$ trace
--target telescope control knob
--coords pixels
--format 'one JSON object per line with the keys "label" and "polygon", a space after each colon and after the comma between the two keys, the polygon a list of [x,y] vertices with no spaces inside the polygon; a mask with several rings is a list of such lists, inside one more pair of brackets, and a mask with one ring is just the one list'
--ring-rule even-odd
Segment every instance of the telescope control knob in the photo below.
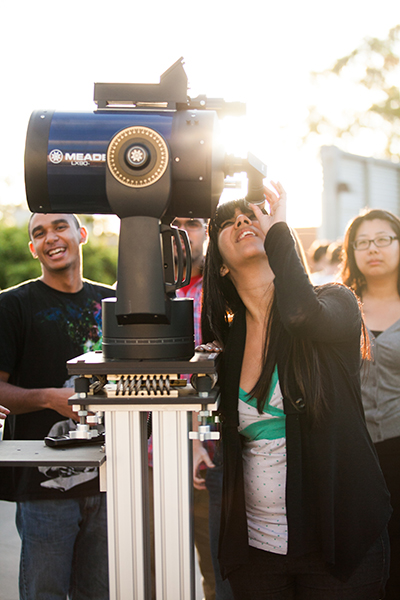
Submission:
{"label": "telescope control knob", "polygon": [[138,144],[134,144],[127,149],[125,157],[127,164],[131,167],[138,169],[145,167],[148,163],[150,158],[150,154],[148,150],[144,145]]}

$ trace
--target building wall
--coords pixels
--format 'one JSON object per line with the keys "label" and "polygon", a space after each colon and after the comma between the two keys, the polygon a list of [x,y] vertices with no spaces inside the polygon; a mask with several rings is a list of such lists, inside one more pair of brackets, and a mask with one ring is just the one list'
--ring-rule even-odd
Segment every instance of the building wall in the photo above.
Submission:
{"label": "building wall", "polygon": [[356,216],[365,208],[381,208],[392,212],[400,216],[400,164],[385,160],[381,160],[349,154],[334,146],[322,146],[321,151],[321,158],[323,170],[322,223],[318,231],[318,237],[334,240],[342,238],[348,222]]}

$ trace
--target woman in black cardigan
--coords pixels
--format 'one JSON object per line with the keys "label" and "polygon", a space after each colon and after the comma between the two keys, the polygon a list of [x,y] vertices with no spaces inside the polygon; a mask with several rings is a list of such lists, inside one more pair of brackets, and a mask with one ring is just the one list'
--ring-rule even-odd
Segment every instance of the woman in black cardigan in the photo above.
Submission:
{"label": "woman in black cardigan", "polygon": [[221,204],[209,226],[209,240],[204,279],[203,325],[223,348],[219,377],[221,392],[222,433],[224,456],[224,478],[219,557],[222,574],[229,579],[234,595],[238,600],[335,599],[378,600],[383,597],[389,558],[386,527],[391,511],[387,489],[365,425],[360,396],[360,339],[366,340],[356,297],[342,285],[312,286],[301,262],[294,238],[285,221],[286,194],[280,183],[274,185],[275,191],[265,188],[270,213],[244,201]]}

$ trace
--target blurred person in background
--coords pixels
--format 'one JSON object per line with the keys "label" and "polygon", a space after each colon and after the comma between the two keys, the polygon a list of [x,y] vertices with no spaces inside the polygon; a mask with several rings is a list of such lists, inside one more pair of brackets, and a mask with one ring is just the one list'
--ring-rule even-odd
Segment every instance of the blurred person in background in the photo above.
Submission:
{"label": "blurred person in background", "polygon": [[[204,442],[193,440],[193,468],[194,502],[195,542],[199,558],[199,563],[203,578],[203,586],[205,594],[205,600],[234,600],[228,581],[222,581],[217,555],[218,551],[222,489],[222,455],[219,443],[211,440]],[[202,219],[176,218],[171,225],[186,230],[189,240],[192,259],[191,280],[187,286],[177,290],[177,296],[192,298],[194,302],[194,315],[195,343],[197,347],[202,342],[201,320],[204,258],[207,235],[207,221]],[[198,429],[197,413],[193,413],[193,430]]]}
{"label": "blurred person in background", "polygon": [[373,209],[369,209],[354,219],[348,226],[344,242],[344,251],[341,277],[343,282],[355,291],[362,303],[365,322],[370,336],[372,360],[363,364],[361,377],[362,397],[368,429],[375,446],[391,497],[393,512],[388,528],[391,546],[391,562],[390,577],[386,587],[386,600],[399,600],[400,594],[400,415],[400,219],[389,211]]}
{"label": "blurred person in background", "polygon": [[341,263],[342,249],[342,242],[339,240],[331,243],[328,247],[325,254],[326,264],[323,269],[311,274],[311,279],[314,285],[322,285],[326,283],[330,283],[338,280]]}
{"label": "blurred person in background", "polygon": [[[222,485],[222,467],[220,463],[221,458],[215,442],[211,440],[204,442],[193,440],[193,477],[194,493],[193,500],[194,522],[194,540],[200,569],[205,600],[233,600],[233,598],[228,581],[223,581],[221,576],[217,556],[219,531]],[[201,326],[201,316],[203,281],[204,254],[207,237],[207,221],[201,218],[184,218],[176,217],[171,225],[187,232],[191,251],[191,276],[189,284],[176,292],[177,297],[185,297],[193,299],[195,346],[199,345],[202,339]],[[153,481],[152,468],[152,438],[150,438],[148,450],[149,472],[149,481],[151,486]],[[198,414],[193,411],[193,429],[198,430]],[[152,559],[152,574],[154,590],[154,559]],[[190,374],[181,376],[190,380]],[[153,491],[151,487],[150,498],[152,498]]]}
{"label": "blurred person in background", "polygon": [[307,252],[308,264],[311,273],[316,273],[323,270],[327,264],[327,260],[326,255],[328,247],[330,243],[328,240],[322,240],[318,239],[313,241],[309,248]]}

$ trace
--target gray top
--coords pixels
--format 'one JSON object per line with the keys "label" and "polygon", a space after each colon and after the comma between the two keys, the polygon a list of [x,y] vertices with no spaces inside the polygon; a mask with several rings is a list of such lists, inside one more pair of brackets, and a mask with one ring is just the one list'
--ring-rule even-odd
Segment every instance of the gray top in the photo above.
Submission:
{"label": "gray top", "polygon": [[372,360],[364,363],[361,374],[362,397],[366,418],[368,430],[374,443],[383,441],[387,439],[400,436],[400,319],[380,334],[377,338],[368,329],[370,335]]}

